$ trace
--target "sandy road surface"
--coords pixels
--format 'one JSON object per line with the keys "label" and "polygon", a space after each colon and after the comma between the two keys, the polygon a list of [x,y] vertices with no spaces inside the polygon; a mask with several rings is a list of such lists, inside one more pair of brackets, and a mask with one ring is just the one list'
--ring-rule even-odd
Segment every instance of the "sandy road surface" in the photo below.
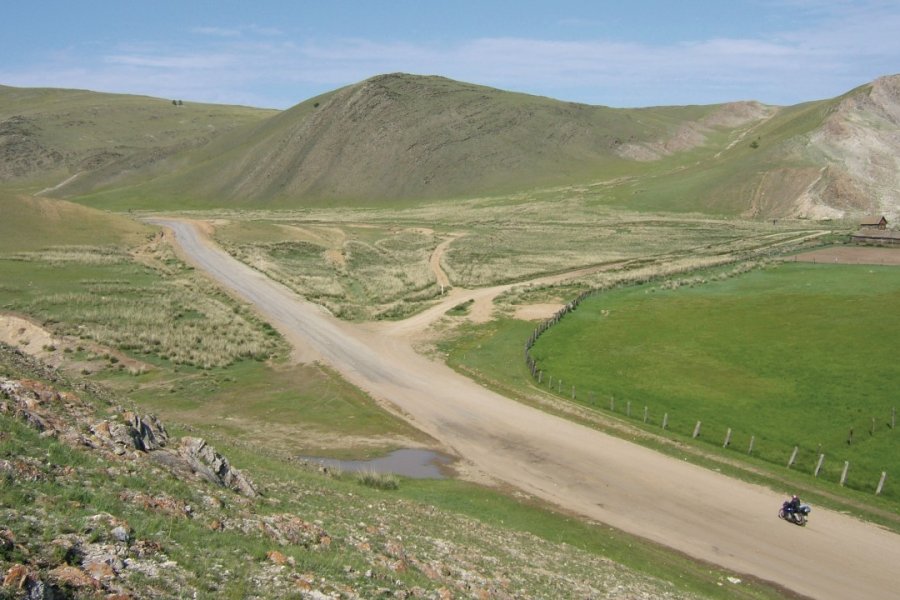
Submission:
{"label": "sandy road surface", "polygon": [[293,343],[309,344],[324,361],[371,394],[392,404],[418,426],[491,475],[557,505],[744,574],[775,582],[799,594],[821,599],[900,598],[900,536],[835,512],[816,509],[806,529],[784,523],[775,517],[782,498],[779,494],[673,459],[520,404],[485,389],[440,364],[416,354],[404,338],[337,321],[319,307],[301,300],[291,291],[237,261],[202,238],[191,224],[158,220],[172,229],[187,258],[222,284],[251,303]]}

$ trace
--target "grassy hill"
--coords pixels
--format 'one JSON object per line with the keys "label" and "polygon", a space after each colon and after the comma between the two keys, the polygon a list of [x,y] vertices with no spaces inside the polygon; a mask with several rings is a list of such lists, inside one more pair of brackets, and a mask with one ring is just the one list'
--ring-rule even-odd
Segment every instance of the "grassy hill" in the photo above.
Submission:
{"label": "grassy hill", "polygon": [[380,76],[316,97],[283,112],[210,105],[174,105],[168,100],[72,91],[0,89],[0,184],[36,191],[42,186],[59,186],[48,193],[109,209],[141,208],[294,207],[321,205],[379,205],[514,194],[525,200],[536,194],[580,194],[593,202],[641,210],[698,212],[756,217],[840,218],[869,212],[900,216],[900,142],[895,133],[900,122],[900,76],[885,77],[835,98],[781,108],[744,101],[722,105],[617,109],[563,102],[434,77],[394,74]]}
{"label": "grassy hill", "polygon": [[132,245],[153,232],[152,228],[137,223],[133,220],[66,201],[28,196],[0,190],[0,253],[28,252],[56,246],[77,246]]}
{"label": "grassy hill", "polygon": [[[730,105],[655,108],[630,110],[576,104],[509,92],[444,79],[396,74],[377,77],[304,102],[266,121],[222,137],[185,157],[186,168],[125,190],[112,190],[86,199],[96,205],[118,207],[126,204],[175,203],[197,206],[295,206],[312,203],[365,203],[490,195],[637,174],[665,166],[666,161],[637,161],[630,155],[636,148],[663,157],[708,146],[712,138],[727,138],[732,130],[758,119],[763,111],[735,112]],[[723,113],[733,113],[729,119],[715,118]]]}
{"label": "grassy hill", "polygon": [[73,196],[97,187],[112,185],[125,174],[147,176],[162,168],[169,170],[172,164],[161,167],[159,163],[181,150],[203,144],[215,137],[236,127],[272,116],[276,111],[234,106],[189,103],[175,104],[171,100],[129,95],[108,94],[77,90],[0,87],[0,183],[3,187],[35,192],[78,175],[66,188],[67,195]]}

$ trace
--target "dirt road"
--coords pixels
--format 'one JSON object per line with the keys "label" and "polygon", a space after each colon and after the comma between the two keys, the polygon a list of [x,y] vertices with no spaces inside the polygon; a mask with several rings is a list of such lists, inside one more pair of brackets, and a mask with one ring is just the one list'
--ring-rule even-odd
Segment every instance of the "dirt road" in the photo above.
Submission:
{"label": "dirt road", "polygon": [[413,423],[488,474],[557,505],[735,571],[778,583],[796,593],[819,599],[900,598],[900,536],[832,511],[815,509],[807,529],[786,524],[775,517],[782,495],[654,452],[523,405],[482,388],[446,367],[413,352],[406,337],[338,321],[318,306],[303,301],[291,291],[237,261],[204,239],[192,225],[174,221],[157,221],[173,229],[186,257],[231,291],[251,302],[289,341],[308,347],[352,382],[395,407]]}

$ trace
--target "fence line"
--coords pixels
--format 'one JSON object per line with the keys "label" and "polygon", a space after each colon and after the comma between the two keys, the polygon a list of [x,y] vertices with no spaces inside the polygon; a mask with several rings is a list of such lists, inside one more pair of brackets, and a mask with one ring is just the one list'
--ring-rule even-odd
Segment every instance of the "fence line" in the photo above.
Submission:
{"label": "fence line", "polygon": [[[540,323],[533,331],[524,345],[524,359],[533,379],[541,384],[544,377],[544,369],[539,369],[536,361],[531,355],[531,350],[541,335],[558,323],[567,315],[578,308],[583,300],[608,290],[604,288],[594,288],[581,293],[574,299],[567,303],[549,318]],[[888,472],[883,471],[875,492],[876,496],[882,493]],[[847,479],[849,468],[849,461],[845,461],[839,484],[843,487]],[[787,463],[789,469],[795,464],[800,447],[795,446]],[[818,477],[824,462],[825,454],[821,453],[813,473],[814,477]],[[896,425],[896,407],[892,407],[889,424],[889,429],[894,430]],[[728,428],[722,448],[731,447],[732,429]],[[751,456],[755,448],[755,435],[751,435],[747,452]],[[669,413],[665,411],[661,425],[662,430],[668,430]],[[596,405],[596,394],[591,390],[587,396],[590,405]],[[649,423],[649,406],[645,405],[643,413],[643,423]],[[701,422],[697,421],[692,438],[700,437]],[[871,417],[870,435],[875,435],[876,427],[876,417]],[[846,444],[851,445],[853,441],[854,428],[850,427]],[[553,391],[553,376],[547,373],[548,388]],[[562,394],[562,378],[557,378],[557,394]],[[631,400],[626,403],[626,416],[631,418]],[[610,396],[610,411],[615,413],[615,398]],[[576,400],[576,386],[571,386],[571,399]]]}

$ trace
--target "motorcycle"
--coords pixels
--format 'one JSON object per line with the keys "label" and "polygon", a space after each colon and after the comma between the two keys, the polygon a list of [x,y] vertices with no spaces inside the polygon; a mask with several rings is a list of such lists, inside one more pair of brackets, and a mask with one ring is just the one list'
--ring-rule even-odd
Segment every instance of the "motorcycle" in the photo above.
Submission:
{"label": "motorcycle", "polygon": [[808,516],[811,511],[811,507],[806,504],[801,504],[797,510],[792,510],[790,506],[790,502],[786,501],[778,513],[778,517],[782,519],[800,526],[805,526],[808,520]]}

